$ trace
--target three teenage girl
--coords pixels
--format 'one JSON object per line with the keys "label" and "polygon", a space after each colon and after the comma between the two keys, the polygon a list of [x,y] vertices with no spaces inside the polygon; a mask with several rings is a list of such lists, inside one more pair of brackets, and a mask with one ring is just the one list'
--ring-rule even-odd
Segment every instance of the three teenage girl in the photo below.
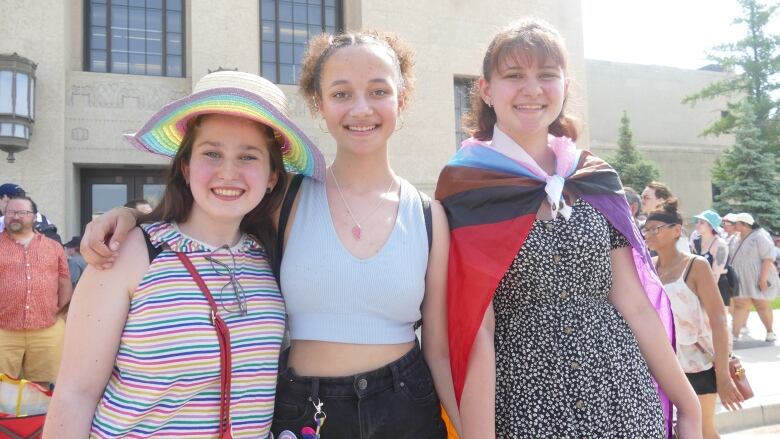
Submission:
{"label": "three teenage girl", "polygon": [[[304,178],[285,229],[280,285],[286,299],[292,345],[281,367],[274,418],[274,434],[319,426],[311,420],[326,414],[321,437],[444,437],[436,393],[465,438],[578,436],[599,437],[665,437],[669,430],[669,400],[678,406],[678,433],[684,439],[701,437],[699,404],[676,360],[669,339],[672,335],[670,307],[623,197],[618,176],[605,162],[575,147],[576,128],[563,111],[569,85],[565,50],[559,33],[541,22],[527,19],[498,34],[489,47],[473,106],[473,134],[441,174],[436,194],[448,212],[450,235],[442,206],[432,202],[432,247],[428,250],[423,203],[416,191],[389,168],[387,143],[411,94],[411,61],[397,40],[366,33],[319,37],[311,42],[301,77],[302,92],[338,144],[337,155],[323,182]],[[117,228],[112,242],[121,241],[127,223],[135,222],[127,213],[113,213],[97,221],[84,245],[107,257],[116,257],[101,241],[109,229]],[[423,318],[423,362],[412,329],[421,314]],[[449,272],[445,263],[450,236]],[[656,392],[653,377],[666,393]]]}

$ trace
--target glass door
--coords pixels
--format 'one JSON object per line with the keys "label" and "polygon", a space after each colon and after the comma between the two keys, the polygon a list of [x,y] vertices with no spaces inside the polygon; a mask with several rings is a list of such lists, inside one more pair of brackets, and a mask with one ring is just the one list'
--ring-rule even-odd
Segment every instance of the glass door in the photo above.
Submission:
{"label": "glass door", "polygon": [[165,169],[97,169],[81,168],[81,229],[82,233],[87,223],[96,217],[112,208],[122,206],[129,200],[140,199],[146,199],[153,207],[157,205],[162,195],[165,185]]}

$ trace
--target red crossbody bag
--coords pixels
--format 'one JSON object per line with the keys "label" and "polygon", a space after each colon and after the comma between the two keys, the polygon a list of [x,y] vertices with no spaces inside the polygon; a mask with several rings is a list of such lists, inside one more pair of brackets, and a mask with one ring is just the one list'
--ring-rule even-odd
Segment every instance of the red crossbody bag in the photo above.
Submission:
{"label": "red crossbody bag", "polygon": [[202,278],[197,271],[186,254],[177,251],[176,255],[187,269],[209,303],[211,307],[211,321],[216,331],[220,349],[220,394],[219,439],[232,439],[232,427],[230,415],[231,371],[232,369],[231,360],[231,347],[229,329],[223,319],[219,316],[216,302]]}

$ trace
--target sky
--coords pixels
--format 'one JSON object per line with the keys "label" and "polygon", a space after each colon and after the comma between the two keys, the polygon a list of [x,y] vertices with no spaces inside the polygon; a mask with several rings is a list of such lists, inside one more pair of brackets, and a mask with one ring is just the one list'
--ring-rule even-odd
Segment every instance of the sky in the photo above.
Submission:
{"label": "sky", "polygon": [[[745,33],[745,25],[732,25],[733,19],[741,13],[737,0],[582,0],[585,58],[592,59],[642,64],[673,66],[682,68],[697,69],[711,63],[706,60],[706,52],[718,44],[738,41]],[[770,28],[773,33],[780,33],[780,14],[776,13]]]}

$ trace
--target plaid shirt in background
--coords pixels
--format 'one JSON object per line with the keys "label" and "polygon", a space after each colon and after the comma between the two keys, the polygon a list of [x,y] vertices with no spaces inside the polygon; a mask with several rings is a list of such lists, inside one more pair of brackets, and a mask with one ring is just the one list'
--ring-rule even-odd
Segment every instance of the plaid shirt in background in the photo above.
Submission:
{"label": "plaid shirt in background", "polygon": [[0,329],[12,330],[40,329],[49,327],[55,323],[58,309],[58,278],[69,278],[67,259],[62,246],[57,242],[37,233],[26,248],[15,241],[6,231],[0,234]]}

